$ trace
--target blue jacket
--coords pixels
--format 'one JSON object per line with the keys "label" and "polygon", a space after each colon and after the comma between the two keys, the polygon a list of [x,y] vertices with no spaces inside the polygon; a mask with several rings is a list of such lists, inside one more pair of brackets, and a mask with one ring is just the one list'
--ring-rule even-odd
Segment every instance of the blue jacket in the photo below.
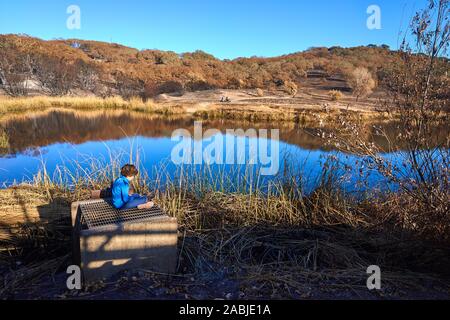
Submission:
{"label": "blue jacket", "polygon": [[112,187],[112,194],[113,204],[115,208],[119,209],[125,205],[129,200],[129,191],[130,187],[129,185],[129,181],[126,177],[122,176],[121,177],[115,180]]}

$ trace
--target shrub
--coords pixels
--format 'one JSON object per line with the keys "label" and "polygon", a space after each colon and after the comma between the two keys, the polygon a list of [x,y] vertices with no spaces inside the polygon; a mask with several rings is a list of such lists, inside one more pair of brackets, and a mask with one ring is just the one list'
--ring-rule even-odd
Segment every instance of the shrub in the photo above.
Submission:
{"label": "shrub", "polygon": [[30,61],[29,56],[21,53],[13,54],[10,52],[2,52],[2,54],[0,57],[0,84],[3,88],[6,93],[11,96],[25,96],[28,94],[27,81],[30,80],[31,74],[30,69]]}
{"label": "shrub", "polygon": [[131,99],[133,97],[140,96],[140,97],[144,96],[145,88],[145,84],[141,81],[130,78],[122,73],[116,74],[116,81],[115,86],[118,93],[121,97],[127,100]]}
{"label": "shrub", "polygon": [[56,58],[49,56],[43,56],[38,59],[36,67],[36,76],[41,85],[42,89],[51,96],[60,96],[68,94],[73,89],[77,76],[76,67],[63,59]]}
{"label": "shrub", "polygon": [[329,95],[331,100],[334,101],[338,101],[342,99],[343,97],[343,95],[341,91],[335,90],[331,90],[330,92],[329,90]]}
{"label": "shrub", "polygon": [[77,84],[80,89],[95,92],[97,88],[99,80],[99,74],[98,70],[95,65],[87,63],[80,59],[75,62],[75,69],[77,74],[76,78]]}
{"label": "shrub", "polygon": [[158,94],[182,93],[184,92],[184,88],[183,84],[177,81],[169,81],[162,83],[158,88]]}
{"label": "shrub", "polygon": [[159,93],[159,87],[157,83],[155,82],[147,82],[144,87],[144,99],[147,99],[156,97]]}
{"label": "shrub", "polygon": [[205,81],[201,80],[197,81],[192,81],[187,83],[186,85],[186,89],[187,89],[190,91],[201,91],[214,89],[214,86]]}
{"label": "shrub", "polygon": [[284,91],[294,97],[297,93],[298,92],[298,88],[297,84],[291,81],[286,81],[284,84]]}
{"label": "shrub", "polygon": [[233,89],[242,89],[245,85],[244,81],[241,79],[236,78],[232,78],[229,82],[228,84],[228,88]]}
{"label": "shrub", "polygon": [[376,83],[368,69],[361,67],[356,69],[348,76],[348,82],[350,86],[353,90],[353,93],[356,97],[358,101],[360,97],[367,96],[371,94],[376,87]]}
{"label": "shrub", "polygon": [[260,97],[264,96],[264,92],[261,88],[257,88],[255,92],[258,97]]}

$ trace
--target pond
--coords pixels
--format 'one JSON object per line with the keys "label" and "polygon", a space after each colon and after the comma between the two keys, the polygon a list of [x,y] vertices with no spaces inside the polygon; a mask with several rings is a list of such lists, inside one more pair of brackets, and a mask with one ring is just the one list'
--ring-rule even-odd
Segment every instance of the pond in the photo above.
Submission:
{"label": "pond", "polygon": [[[176,119],[164,119],[143,114],[118,111],[77,112],[73,111],[54,110],[45,112],[13,116],[2,120],[0,127],[6,137],[0,148],[0,187],[4,188],[25,181],[31,181],[43,166],[51,174],[59,167],[66,167],[69,171],[92,170],[93,160],[100,167],[109,163],[119,154],[123,163],[138,155],[140,164],[149,172],[151,178],[163,168],[168,172],[174,174],[181,166],[173,158],[187,144],[201,149],[200,154],[216,143],[223,146],[222,154],[217,154],[217,149],[210,153],[213,159],[223,159],[223,164],[211,164],[212,170],[223,170],[229,172],[241,164],[248,162],[254,155],[265,156],[266,160],[262,166],[259,162],[255,167],[268,169],[272,164],[272,171],[266,169],[268,178],[285,174],[287,169],[298,171],[312,183],[321,177],[323,165],[331,157],[349,169],[347,173],[341,172],[342,176],[346,175],[347,188],[352,188],[363,175],[368,186],[383,185],[383,178],[374,171],[360,172],[361,157],[339,151],[324,145],[324,141],[318,136],[321,129],[332,131],[334,128],[323,128],[311,126],[303,127],[293,124],[236,122],[213,120],[204,121],[194,126],[194,120],[186,118]],[[402,153],[402,146],[397,144],[395,139],[399,132],[398,126],[394,123],[368,124],[364,139],[388,150],[383,156],[395,159]],[[258,135],[256,138],[229,134],[227,130],[254,129]],[[274,135],[271,129],[279,129],[279,142],[274,149]],[[173,131],[183,129],[184,137],[172,139]],[[388,138],[375,134],[374,126],[379,127],[387,134]],[[442,131],[437,129],[435,140],[442,136]],[[267,137],[260,137],[265,128],[269,131]],[[201,136],[196,138],[194,130],[200,130]],[[234,161],[227,162],[226,157],[231,154]],[[201,167],[198,163],[192,161],[190,166]],[[237,150],[240,145],[244,146],[243,151]],[[211,160],[202,158],[203,164]],[[262,158],[256,157],[257,162]]]}

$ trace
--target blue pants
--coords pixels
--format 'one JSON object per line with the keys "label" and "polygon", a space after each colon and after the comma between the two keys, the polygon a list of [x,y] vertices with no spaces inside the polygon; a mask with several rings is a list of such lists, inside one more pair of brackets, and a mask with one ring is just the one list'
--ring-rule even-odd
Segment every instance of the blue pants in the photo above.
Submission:
{"label": "blue pants", "polygon": [[147,196],[141,196],[137,194],[134,194],[130,196],[129,201],[122,206],[121,209],[122,210],[130,209],[138,207],[140,205],[144,204],[148,202],[148,200]]}

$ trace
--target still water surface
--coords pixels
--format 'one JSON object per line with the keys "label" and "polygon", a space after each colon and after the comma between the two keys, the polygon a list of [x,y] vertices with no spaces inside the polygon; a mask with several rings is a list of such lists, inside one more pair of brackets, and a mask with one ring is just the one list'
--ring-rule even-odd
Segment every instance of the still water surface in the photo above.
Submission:
{"label": "still water surface", "polygon": [[[52,111],[11,117],[2,121],[0,125],[8,138],[8,143],[0,148],[0,188],[24,181],[30,181],[37,172],[44,166],[50,174],[59,166],[64,166],[73,171],[90,167],[94,158],[98,163],[107,164],[111,161],[111,156],[121,155],[124,162],[128,160],[130,153],[139,154],[140,162],[151,175],[157,173],[162,163],[168,172],[176,172],[179,168],[170,161],[173,148],[180,142],[171,140],[172,132],[177,129],[184,129],[194,133],[194,123],[191,119],[164,120],[144,115],[125,112],[87,112]],[[225,141],[227,137],[226,129],[280,129],[280,140],[279,149],[280,159],[279,174],[285,174],[287,169],[298,170],[310,181],[315,181],[320,178],[324,162],[332,155],[341,163],[351,169],[351,174],[347,174],[347,187],[352,188],[360,177],[358,165],[361,159],[353,155],[340,152],[324,146],[323,140],[317,137],[320,128],[312,126],[304,128],[293,125],[279,127],[280,124],[219,121],[203,121],[203,131],[213,128],[221,131],[217,134]],[[375,135],[375,130],[370,125],[364,138],[388,150],[383,156],[393,159],[400,158],[402,146],[395,144],[395,137],[400,133],[395,123],[376,125],[383,128],[391,140],[389,145],[384,137]],[[375,172],[365,172],[370,186],[383,184],[383,178]],[[211,137],[204,137],[203,149],[213,141]],[[275,155],[270,154],[271,141],[269,132],[267,154],[269,158]],[[249,150],[249,138],[241,137],[245,142],[247,158]],[[230,152],[224,142],[224,157]],[[213,166],[212,169],[223,170],[224,166]],[[436,139],[443,135],[441,131],[437,130]],[[228,171],[234,166],[226,166]]]}

